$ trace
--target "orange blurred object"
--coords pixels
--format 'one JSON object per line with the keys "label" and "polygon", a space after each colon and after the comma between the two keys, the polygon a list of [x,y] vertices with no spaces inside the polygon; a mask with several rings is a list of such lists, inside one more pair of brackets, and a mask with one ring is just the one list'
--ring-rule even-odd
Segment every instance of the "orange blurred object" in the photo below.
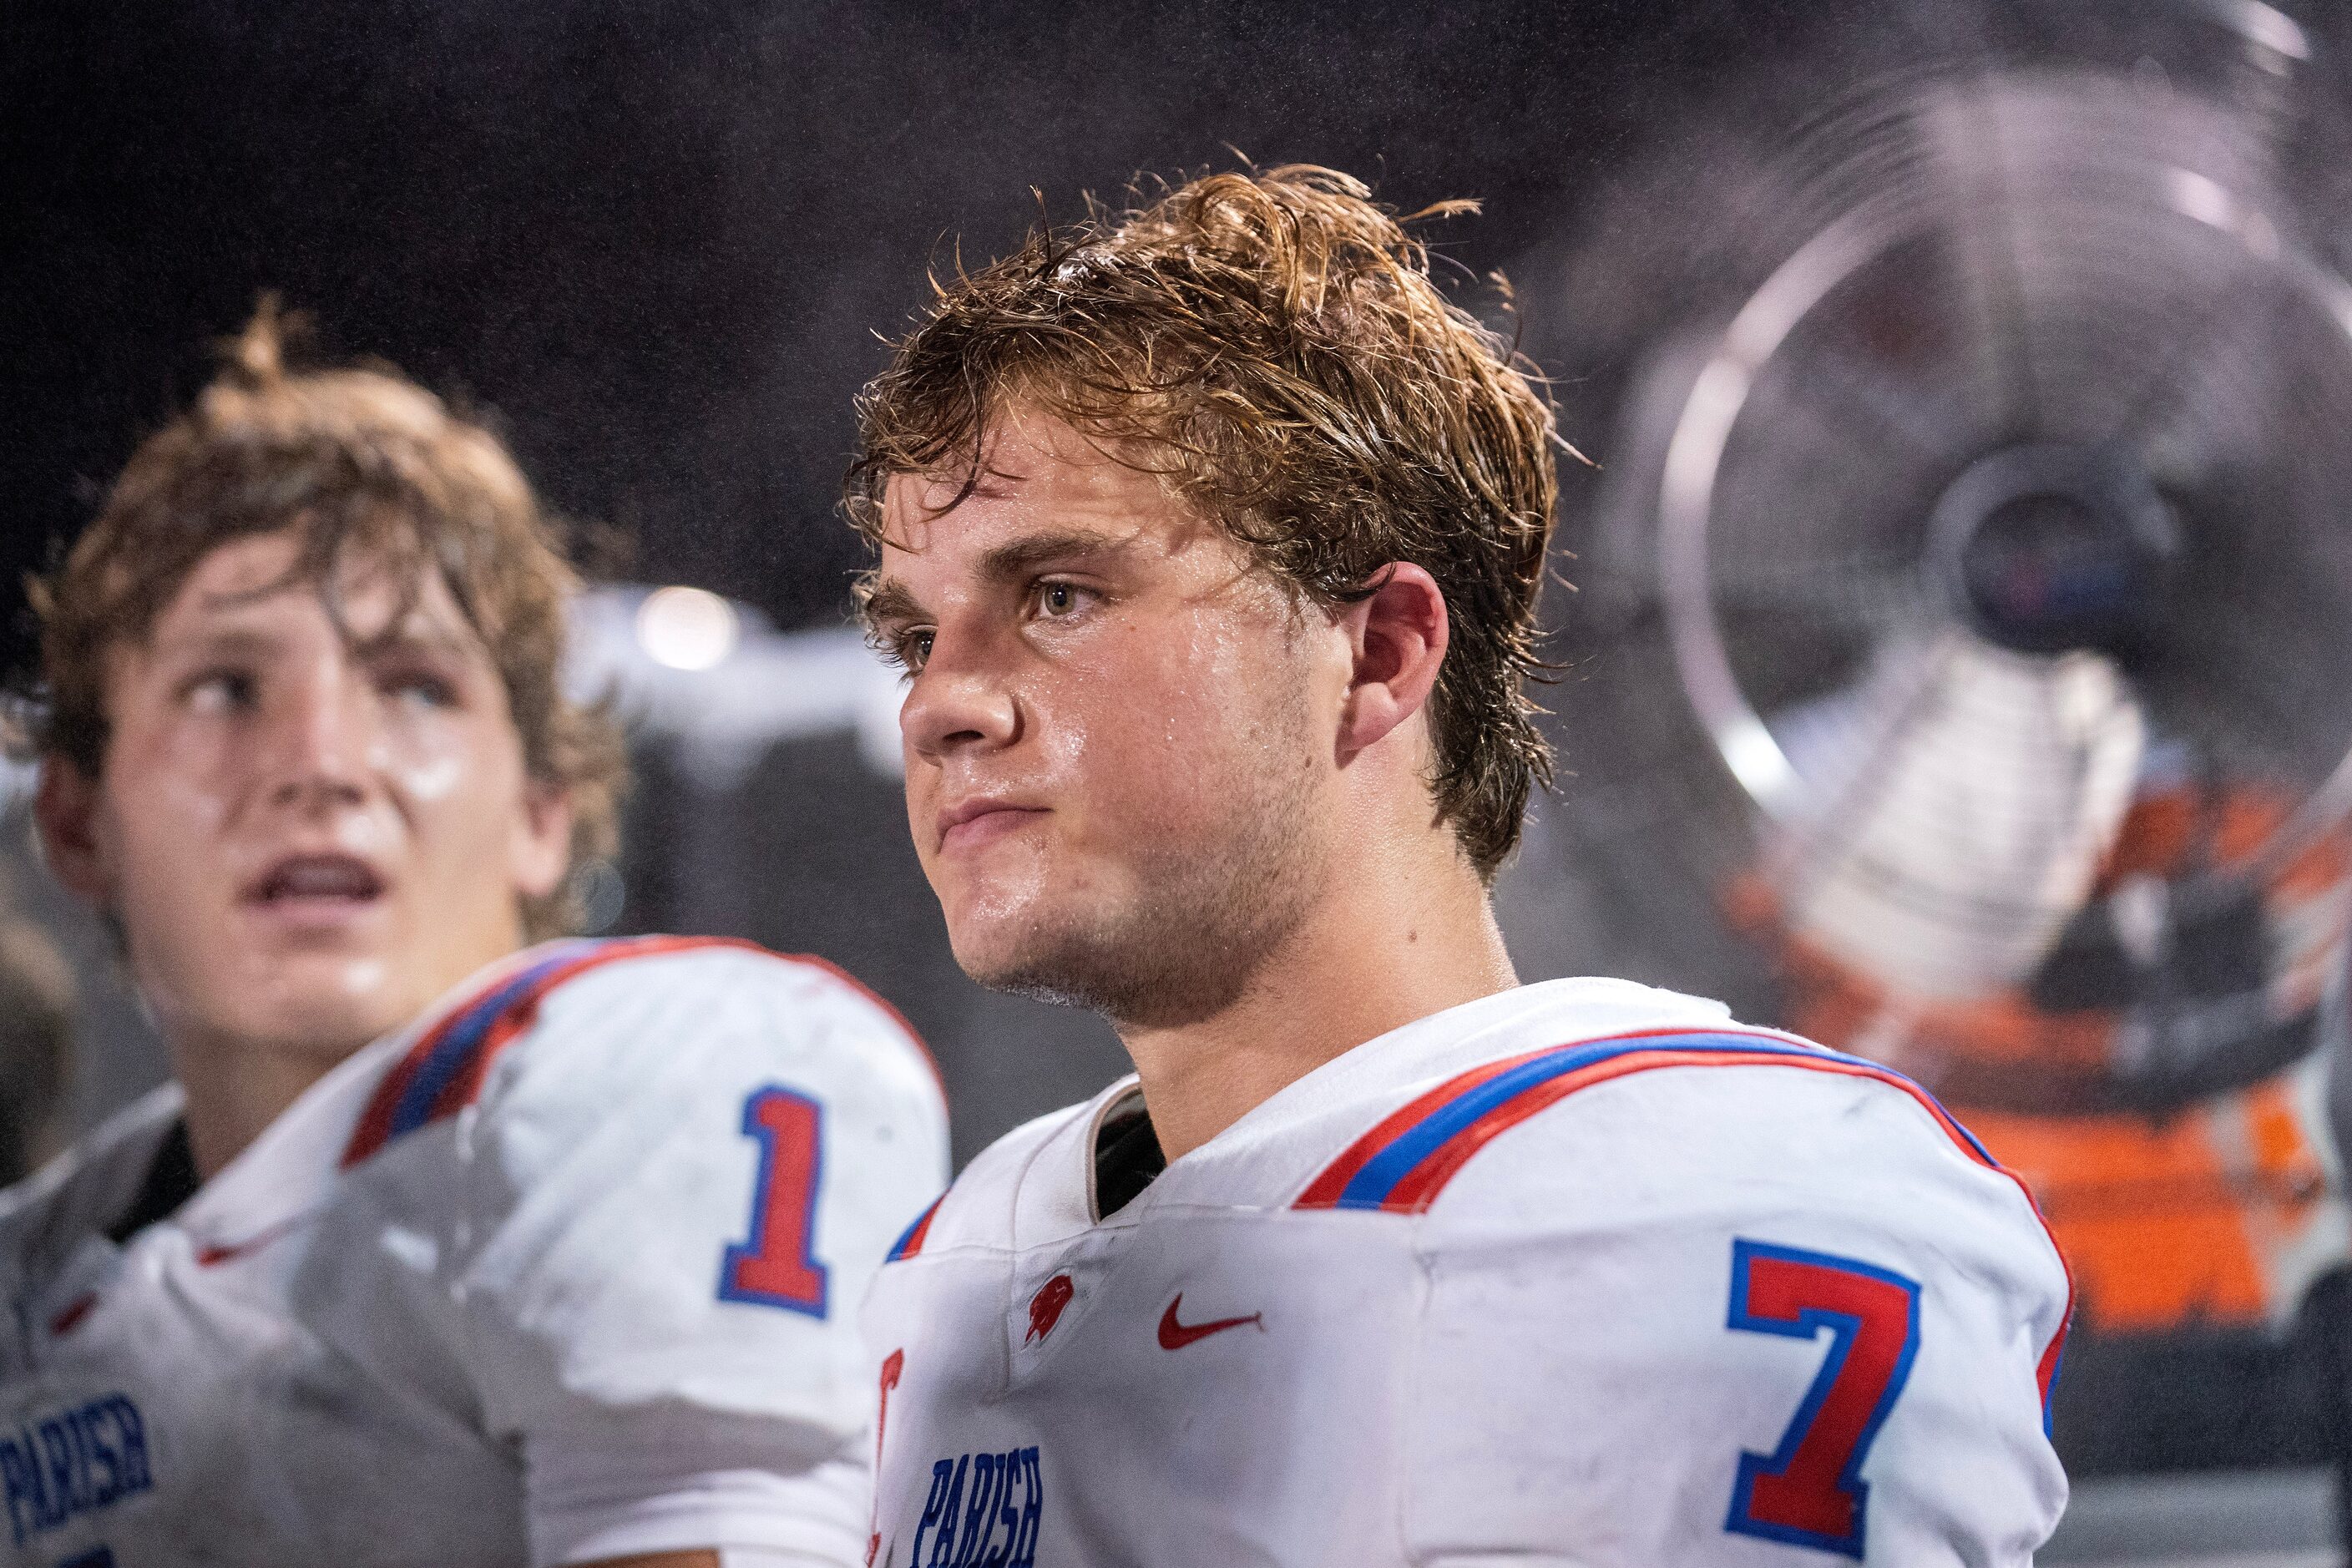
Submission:
{"label": "orange blurred object", "polygon": [[[2068,1109],[2078,1088],[2113,1079],[2121,1014],[2109,1010],[2043,1011],[2021,988],[1968,1004],[1922,1003],[1896,994],[1784,929],[1774,893],[1758,875],[1734,888],[1727,903],[1736,921],[1780,944],[1790,1027],[1830,1046],[1884,1061],[1924,1081],[2034,1192],[2075,1272],[2083,1310],[2096,1328],[2125,1332],[2280,1320],[2293,1312],[2310,1280],[2347,1254],[2344,1209],[2329,1198],[2316,1096],[2295,1093],[2305,1063],[2164,1113]],[[2265,792],[2241,789],[2216,795],[2174,786],[2145,793],[2132,805],[2094,896],[2105,897],[2127,877],[2173,878],[2199,868],[2243,864],[2285,819],[2287,805]],[[2266,1009],[2274,1019],[2309,1013],[2345,953],[2346,910],[2352,895],[2352,844],[2330,836],[2296,857],[2263,892],[2263,913],[2271,962]],[[2051,1111],[2023,1106],[2045,1085]]]}

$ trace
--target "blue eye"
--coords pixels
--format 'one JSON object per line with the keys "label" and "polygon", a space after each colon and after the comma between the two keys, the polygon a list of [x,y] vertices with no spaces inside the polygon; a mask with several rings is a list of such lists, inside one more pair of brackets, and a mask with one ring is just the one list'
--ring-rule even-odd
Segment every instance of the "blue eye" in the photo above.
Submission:
{"label": "blue eye", "polygon": [[447,708],[457,705],[457,693],[454,684],[440,677],[429,674],[414,673],[401,676],[386,682],[388,694],[405,701],[427,708]]}
{"label": "blue eye", "polygon": [[258,683],[251,674],[243,670],[215,669],[200,676],[187,684],[184,690],[183,700],[198,710],[212,712],[240,712],[249,710],[257,705]]}

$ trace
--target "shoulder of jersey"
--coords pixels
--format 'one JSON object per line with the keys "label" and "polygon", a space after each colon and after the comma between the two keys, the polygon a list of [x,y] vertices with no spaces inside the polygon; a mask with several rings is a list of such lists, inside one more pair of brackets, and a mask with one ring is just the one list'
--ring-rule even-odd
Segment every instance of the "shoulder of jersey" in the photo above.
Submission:
{"label": "shoulder of jersey", "polygon": [[1843,1194],[1855,1186],[1855,1158],[1907,1182],[1966,1185],[2042,1237],[2030,1196],[1929,1094],[1898,1072],[1787,1034],[1738,1025],[1722,1005],[1621,981],[1576,978],[1529,985],[1438,1015],[1374,1041],[1296,1084],[1171,1172],[1185,1201],[1210,1206],[1379,1213],[1542,1227],[1573,1213],[1597,1180],[1632,1179],[1684,1203],[1738,1202],[1762,1184]]}
{"label": "shoulder of jersey", "polygon": [[647,936],[550,942],[507,962],[415,1026],[362,1109],[342,1161],[354,1165],[408,1133],[476,1105],[541,1057],[568,1076],[656,1067],[709,1041],[709,1022],[732,1005],[761,1005],[790,1023],[771,1044],[782,1049],[800,1043],[835,1057],[854,1056],[859,1068],[938,1099],[939,1074],[917,1034],[897,1011],[835,966],[819,958],[776,953],[749,942],[723,938]]}
{"label": "shoulder of jersey", "polygon": [[1716,1005],[1629,986],[1609,996],[1604,1018],[1577,1005],[1529,1009],[1506,1028],[1467,1040],[1444,1069],[1391,1083],[1354,1115],[1370,1125],[1329,1151],[1297,1189],[1291,1207],[1415,1215],[1502,1207],[1535,1216],[1600,1173],[1617,1184],[1632,1172],[1677,1202],[1738,1201],[1750,1184],[1853,1189],[1857,1158],[1913,1181],[1952,1181],[1981,1187],[2041,1228],[2027,1192],[1926,1089],[1894,1069],[1778,1031],[1740,1026]]}
{"label": "shoulder of jersey", "polygon": [[1293,1211],[1354,1212],[1425,1253],[1449,1255],[1461,1268],[1517,1269],[1538,1256],[1591,1257],[1596,1244],[1625,1259],[1673,1238],[1731,1238],[1734,1247],[1819,1247],[1846,1263],[1849,1237],[1923,1280],[1935,1274],[2000,1300],[2031,1326],[2044,1409],[2074,1304],[2072,1273],[2027,1188],[1921,1087],[1891,1068],[1779,1032],[1738,1026],[1723,1012],[1696,1017],[1675,1004],[1653,1019],[1542,1043],[1491,1039],[1476,1061],[1394,1092],[1395,1107],[1320,1163],[1288,1205]]}

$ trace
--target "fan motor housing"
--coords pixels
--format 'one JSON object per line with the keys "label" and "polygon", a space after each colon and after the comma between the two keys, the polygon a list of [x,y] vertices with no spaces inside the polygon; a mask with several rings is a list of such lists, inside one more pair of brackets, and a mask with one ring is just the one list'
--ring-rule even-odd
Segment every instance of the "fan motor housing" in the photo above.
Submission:
{"label": "fan motor housing", "polygon": [[2160,626],[2168,586],[2180,552],[2180,527],[2172,507],[2140,464],[2121,454],[2080,446],[2044,443],[2003,447],[1972,462],[1939,496],[1929,524],[1927,566],[1937,592],[1975,634],[2000,647],[2025,654],[2053,655],[2080,650],[2106,654],[2128,665],[2150,650]]}

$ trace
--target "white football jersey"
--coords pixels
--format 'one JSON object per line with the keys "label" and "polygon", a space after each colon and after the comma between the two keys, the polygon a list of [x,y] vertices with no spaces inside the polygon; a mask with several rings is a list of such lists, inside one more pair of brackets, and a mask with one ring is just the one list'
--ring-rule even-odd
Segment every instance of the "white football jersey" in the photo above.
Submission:
{"label": "white football jersey", "polygon": [[1325,1064],[1176,1162],[1108,1218],[1097,1215],[1097,1145],[1139,1109],[1132,1079],[1013,1132],[982,1154],[893,1251],[866,1308],[882,1393],[874,1568],[1569,1564],[1595,1568],[1830,1563],[2024,1564],[2060,1517],[2067,1486],[2046,1435],[2046,1396],[2070,1303],[2068,1275],[2026,1192],[1921,1091],[1888,1070],[1778,1034],[1736,1026],[1721,1006],[1612,980],[1563,980],[1501,994],[1400,1028]]}
{"label": "white football jersey", "polygon": [[546,944],[484,972],[410,1029],[365,1047],[326,1076],[170,1216],[121,1234],[181,1114],[175,1088],[140,1101],[45,1172],[0,1196],[0,1288],[14,1310],[0,1348],[0,1563],[135,1568],[166,1564],[520,1565],[701,1547],[769,1552],[772,1561],[850,1563],[864,1553],[869,1509],[871,1374],[854,1310],[894,1237],[946,1181],[945,1108],[927,1056],[898,1017],[830,967],[730,942],[648,938]]}

